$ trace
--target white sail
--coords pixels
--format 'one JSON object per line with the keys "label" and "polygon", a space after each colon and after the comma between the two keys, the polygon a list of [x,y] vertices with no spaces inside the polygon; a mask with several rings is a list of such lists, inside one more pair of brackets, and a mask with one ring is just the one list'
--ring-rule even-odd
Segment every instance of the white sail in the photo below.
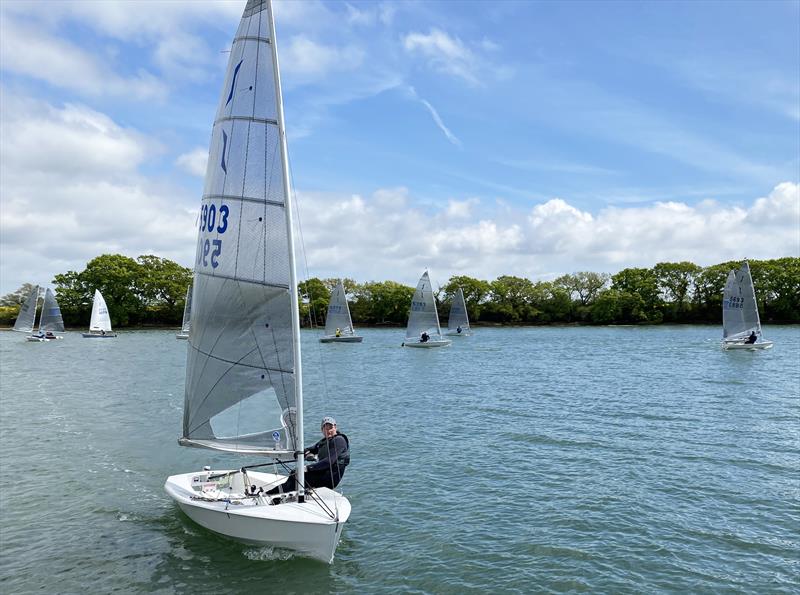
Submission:
{"label": "white sail", "polygon": [[340,336],[349,336],[354,335],[354,330],[344,287],[342,281],[340,280],[331,292],[326,318],[325,331],[325,336],[336,336],[338,329]]}
{"label": "white sail", "polygon": [[65,329],[61,312],[53,291],[48,288],[45,295],[39,328],[41,332],[64,332]]}
{"label": "white sail", "polygon": [[746,260],[738,271],[730,271],[726,284],[723,296],[723,338],[727,340],[735,340],[747,338],[754,331],[759,337],[761,334],[761,327],[749,265]]}
{"label": "white sail", "polygon": [[99,290],[95,290],[90,323],[90,332],[104,332],[109,333],[112,331],[111,320],[105,300]]}
{"label": "white sail", "polygon": [[723,348],[728,349],[770,349],[774,343],[763,338],[753,283],[748,261],[745,261],[738,271],[730,271],[723,294]]}
{"label": "white sail", "polygon": [[448,332],[457,334],[469,332],[469,321],[464,297],[462,289],[459,287],[453,297],[451,308],[448,320]]}
{"label": "white sail", "polygon": [[422,333],[426,332],[432,341],[441,341],[441,332],[436,305],[428,273],[426,270],[419,281],[412,299],[410,312],[406,332],[406,342],[418,341]]}
{"label": "white sail", "polygon": [[298,414],[299,326],[287,178],[285,171],[277,74],[273,55],[267,2],[249,0],[231,48],[228,68],[213,127],[201,208],[196,256],[184,407],[183,437],[180,444],[232,451],[278,455],[302,450]]}
{"label": "white sail", "polygon": [[31,333],[34,329],[37,305],[39,293],[39,285],[33,287],[30,294],[20,308],[13,330],[20,332]]}
{"label": "white sail", "polygon": [[181,330],[181,334],[188,334],[190,330],[191,326],[191,311],[192,289],[192,284],[190,283],[187,289],[185,300],[185,304],[182,323]]}

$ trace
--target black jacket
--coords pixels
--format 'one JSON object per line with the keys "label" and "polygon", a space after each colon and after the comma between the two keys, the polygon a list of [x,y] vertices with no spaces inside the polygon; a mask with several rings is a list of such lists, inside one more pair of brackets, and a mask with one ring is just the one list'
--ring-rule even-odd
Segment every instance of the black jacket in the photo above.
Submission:
{"label": "black jacket", "polygon": [[322,438],[313,446],[306,449],[306,453],[314,454],[318,456],[318,460],[314,463],[307,466],[307,470],[313,471],[326,470],[332,467],[338,468],[340,472],[350,463],[349,442],[348,437],[342,433],[337,433],[332,439]]}

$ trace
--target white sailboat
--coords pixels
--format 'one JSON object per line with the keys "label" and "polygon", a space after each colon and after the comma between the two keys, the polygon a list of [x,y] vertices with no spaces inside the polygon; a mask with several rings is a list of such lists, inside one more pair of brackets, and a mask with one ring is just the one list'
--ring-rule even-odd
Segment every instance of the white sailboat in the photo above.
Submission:
{"label": "white sailboat", "polygon": [[723,338],[722,345],[723,349],[767,349],[773,347],[773,342],[764,340],[761,327],[753,283],[748,262],[746,260],[738,271],[730,271],[724,288],[722,308],[723,312]]}
{"label": "white sailboat", "polygon": [[82,333],[83,338],[112,338],[118,336],[112,331],[111,320],[106,303],[102,295],[99,290],[95,290],[91,315],[89,333]]}
{"label": "white sailboat", "polygon": [[[167,478],[164,489],[193,521],[219,534],[246,543],[288,549],[330,563],[351,510],[348,499],[328,488],[304,489],[304,427],[299,312],[286,141],[272,6],[268,0],[248,0],[230,52],[227,74],[213,128],[201,214],[193,288],[192,323],[187,360],[182,445],[268,458],[275,473],[252,471],[253,466],[219,470],[207,468]],[[285,481],[276,464],[296,463],[298,489],[274,505],[262,492]]]}
{"label": "white sailboat", "polygon": [[40,319],[39,333],[36,337],[43,337],[44,341],[64,339],[54,333],[63,333],[65,329],[61,312],[53,291],[49,287],[46,291]]}
{"label": "white sailboat", "polygon": [[448,320],[448,336],[468,336],[471,334],[466,306],[462,288],[459,287],[453,297]]}
{"label": "white sailboat", "polygon": [[363,337],[355,334],[344,287],[340,279],[337,284],[331,292],[327,313],[324,334],[320,339],[321,343],[342,342],[351,343],[362,342]]}
{"label": "white sailboat", "polygon": [[192,284],[190,283],[187,289],[185,300],[185,304],[182,323],[181,330],[176,336],[177,339],[188,339],[191,326],[191,310],[192,288]]}
{"label": "white sailboat", "polygon": [[428,273],[426,270],[419,281],[412,299],[410,312],[406,332],[406,336],[403,346],[425,348],[449,346],[452,341],[442,337],[435,300]]}

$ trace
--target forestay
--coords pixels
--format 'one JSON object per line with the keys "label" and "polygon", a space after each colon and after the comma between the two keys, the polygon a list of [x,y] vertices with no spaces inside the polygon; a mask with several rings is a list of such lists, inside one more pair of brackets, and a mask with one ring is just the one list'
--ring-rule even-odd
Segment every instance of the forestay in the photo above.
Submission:
{"label": "forestay", "polygon": [[454,295],[448,320],[448,330],[456,333],[459,328],[463,331],[469,331],[469,323],[464,296],[461,288],[459,287]]}
{"label": "forestay", "polygon": [[54,292],[48,288],[45,295],[40,324],[40,331],[45,332],[64,332],[65,328],[60,308],[56,300]]}
{"label": "forestay", "polygon": [[749,265],[746,260],[738,271],[730,271],[727,280],[723,295],[723,338],[729,340],[736,340],[747,337],[753,330],[760,336],[761,327]]}
{"label": "forestay", "polygon": [[282,159],[276,82],[266,2],[249,0],[232,46],[227,72],[214,123],[201,206],[192,303],[192,330],[188,352],[182,444],[239,452],[278,455],[292,453],[298,445],[296,372],[292,309],[293,260],[288,231],[291,220],[285,204],[286,175]]}
{"label": "forestay", "polygon": [[90,331],[103,331],[109,334],[112,330],[110,317],[106,303],[102,295],[99,290],[95,290],[90,323]]}
{"label": "forestay", "polygon": [[423,331],[428,333],[432,339],[442,338],[435,301],[429,276],[427,270],[419,280],[411,304],[411,308],[406,333],[406,341],[419,340],[420,335]]}
{"label": "forestay", "polygon": [[32,332],[35,324],[36,309],[39,295],[39,285],[33,287],[30,294],[20,308],[13,330],[15,331],[28,333]]}
{"label": "forestay", "polygon": [[336,334],[338,328],[343,336],[349,336],[354,334],[352,322],[346,297],[346,292],[340,279],[336,286],[331,293],[327,312],[325,330],[325,335],[332,336]]}

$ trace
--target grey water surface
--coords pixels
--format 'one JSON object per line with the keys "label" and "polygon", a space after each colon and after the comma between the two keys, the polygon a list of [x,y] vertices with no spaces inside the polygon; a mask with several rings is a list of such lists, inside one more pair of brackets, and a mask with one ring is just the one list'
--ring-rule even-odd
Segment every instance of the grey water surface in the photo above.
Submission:
{"label": "grey water surface", "polygon": [[317,439],[316,428],[322,415],[334,415],[352,442],[352,460],[341,486],[354,507],[332,566],[269,549],[237,544],[200,529],[182,514],[162,490],[166,476],[204,466],[235,467],[261,461],[177,446],[181,427],[186,344],[168,331],[120,332],[116,339],[83,339],[75,332],[56,342],[28,344],[20,333],[0,332],[0,583],[3,593],[694,593],[797,593],[800,567],[800,327],[767,326],[764,335],[776,343],[773,350],[724,352],[719,348],[720,328],[711,326],[662,326],[656,327],[478,328],[472,337],[456,337],[450,349],[402,349],[403,329],[363,329],[363,344],[318,344],[316,332],[303,331],[308,442]]}

